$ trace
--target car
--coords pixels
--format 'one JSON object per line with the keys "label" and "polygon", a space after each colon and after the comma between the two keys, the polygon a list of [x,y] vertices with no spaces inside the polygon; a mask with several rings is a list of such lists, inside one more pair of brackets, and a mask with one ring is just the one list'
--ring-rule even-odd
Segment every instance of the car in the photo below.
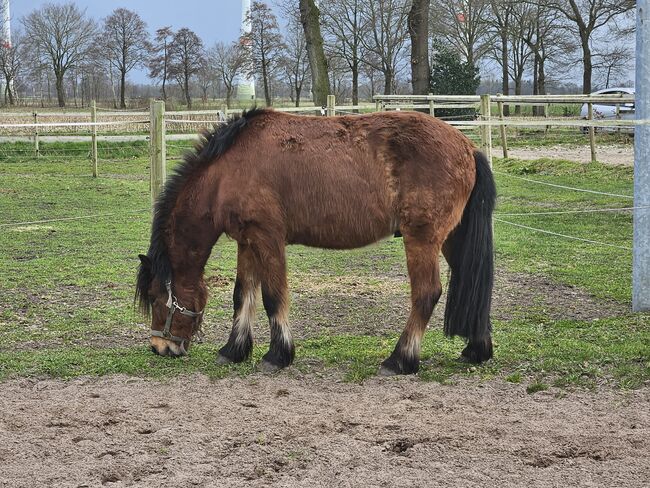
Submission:
{"label": "car", "polygon": [[[614,103],[593,103],[593,118],[596,120],[600,119],[623,120],[633,120],[635,117],[635,106],[633,101],[629,103],[616,104]],[[592,95],[629,95],[634,96],[635,92],[635,88],[623,87],[609,88],[590,93]],[[602,128],[603,131],[619,131],[632,134],[634,130],[632,126],[623,126],[615,128],[613,127]],[[588,104],[582,104],[580,117],[583,119],[588,119]]]}

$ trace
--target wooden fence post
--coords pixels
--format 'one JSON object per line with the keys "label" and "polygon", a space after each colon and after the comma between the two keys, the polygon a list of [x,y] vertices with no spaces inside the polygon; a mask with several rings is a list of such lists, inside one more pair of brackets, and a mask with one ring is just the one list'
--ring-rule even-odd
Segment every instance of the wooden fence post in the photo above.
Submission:
{"label": "wooden fence post", "polygon": [[[508,154],[507,133],[505,124],[500,124],[500,133],[502,149],[504,158],[508,158]],[[504,119],[504,104],[502,100],[498,100],[497,104],[498,106],[499,118],[502,122]]]}
{"label": "wooden fence post", "polygon": [[[40,156],[39,139],[38,127],[34,127],[34,146],[35,156],[38,157]],[[38,123],[37,118],[38,115],[35,111],[33,114],[34,125]]]}
{"label": "wooden fence post", "polygon": [[[435,117],[435,110],[434,101],[431,97],[431,99],[429,99],[429,112],[432,117]],[[433,95],[433,93],[429,93],[429,96],[432,97]]]}
{"label": "wooden fence post", "polygon": [[166,176],[166,160],[165,123],[164,119],[165,107],[164,101],[152,100],[150,108],[150,181],[152,205],[156,202],[163,189]]}
{"label": "wooden fence post", "polygon": [[490,164],[490,168],[492,165],[492,148],[491,127],[490,123],[491,117],[491,112],[490,94],[485,94],[481,96],[481,120],[486,124],[481,126],[481,142],[482,148]]}
{"label": "wooden fence post", "polygon": [[[595,133],[595,126],[590,125],[588,129],[589,133],[590,146],[591,154],[591,163],[596,162],[596,156]],[[590,122],[593,121],[593,103],[589,101],[588,106],[588,119]]]}
{"label": "wooden fence post", "polygon": [[[97,138],[97,126],[92,124],[92,152],[91,150],[92,158],[92,174],[95,179],[98,175],[98,161]],[[95,124],[97,121],[96,100],[91,100],[91,123]]]}
{"label": "wooden fence post", "polygon": [[331,117],[336,115],[335,110],[335,95],[328,95],[327,98],[327,117]]}

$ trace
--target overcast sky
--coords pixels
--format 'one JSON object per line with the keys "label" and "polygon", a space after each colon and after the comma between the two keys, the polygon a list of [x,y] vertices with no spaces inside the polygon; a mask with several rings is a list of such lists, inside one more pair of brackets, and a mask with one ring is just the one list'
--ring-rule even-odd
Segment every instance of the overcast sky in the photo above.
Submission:
{"label": "overcast sky", "polygon": [[[117,8],[122,7],[138,12],[147,24],[149,31],[153,34],[159,27],[170,26],[175,30],[186,27],[197,33],[208,48],[218,41],[231,42],[238,38],[241,19],[241,0],[125,0],[121,1],[109,0],[73,0],[80,9],[85,9],[88,16],[99,22]],[[10,0],[11,6],[12,30],[20,28],[20,18],[47,3],[63,4],[68,2],[64,0]],[[149,79],[141,72],[137,73],[133,72],[129,76],[132,81],[139,83],[146,83]]]}
{"label": "overcast sky", "polygon": [[[232,41],[237,38],[241,19],[241,2],[237,0],[125,0],[121,1],[109,0],[74,0],[77,6],[85,10],[88,16],[98,21],[109,15],[116,8],[123,7],[138,12],[145,22],[152,33],[158,28],[165,26],[170,26],[175,30],[186,27],[196,32],[203,40],[207,47],[218,41]],[[61,0],[10,0],[11,6],[12,27],[17,28],[20,24],[19,19],[33,10],[47,3],[63,4],[68,2]]]}

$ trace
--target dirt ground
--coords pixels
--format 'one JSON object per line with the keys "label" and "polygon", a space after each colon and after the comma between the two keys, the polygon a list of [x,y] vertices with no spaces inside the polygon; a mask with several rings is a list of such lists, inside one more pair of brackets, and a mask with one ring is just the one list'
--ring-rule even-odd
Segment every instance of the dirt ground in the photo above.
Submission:
{"label": "dirt ground", "polygon": [[[213,380],[199,375],[162,382],[122,376],[68,381],[23,379],[0,382],[0,487],[192,487],[294,487],[444,487],[649,487],[650,474],[650,387],[630,392],[601,387],[596,393],[553,389],[528,395],[524,384],[460,380],[450,387],[413,378],[373,378],[360,385],[343,383],[335,370],[326,370],[306,375],[292,368],[272,377],[257,373],[247,377]],[[304,280],[292,299],[292,328],[298,340],[330,333],[385,335],[401,331],[408,306],[406,271],[400,267],[378,281],[365,276]],[[493,311],[496,319],[505,320],[540,312],[557,319],[591,320],[626,313],[628,305],[593,298],[585,291],[538,276],[497,271]],[[29,311],[32,304],[57,314],[71,303],[91,304],[112,299],[109,288],[86,293],[75,286],[38,291],[19,290],[21,297],[0,296],[0,307],[17,307],[18,323],[34,323]],[[106,337],[81,339],[79,345],[127,346],[147,340],[147,323],[138,331],[129,330],[107,342]],[[231,309],[232,281],[215,275],[208,280],[212,295],[226,311]],[[229,320],[207,329],[207,340],[220,344],[229,334]],[[257,341],[268,341],[268,328],[262,315],[255,330]],[[57,341],[36,341],[13,346],[28,349],[58,346]],[[440,327],[443,307],[437,307],[431,327]],[[362,314],[366,320],[338,319]]]}
{"label": "dirt ground", "polygon": [[[559,159],[588,163],[591,161],[590,146],[573,147],[558,146],[527,148],[509,148],[508,153],[509,157],[518,159],[531,160],[542,158]],[[605,164],[620,165],[633,165],[634,161],[634,149],[632,145],[626,146],[610,146],[598,145],[596,149],[597,160]],[[498,157],[502,156],[501,147],[493,147],[493,154]]]}
{"label": "dirt ground", "polygon": [[0,404],[0,487],[191,486],[264,487],[269,486],[350,487],[354,486],[467,487],[544,487],[647,486],[650,478],[650,391],[569,392],[553,390],[527,395],[522,384],[461,382],[450,387],[409,378],[372,379],[360,385],[342,383],[335,378],[305,377],[293,369],[275,376],[256,375],[213,381],[201,375],[161,382],[122,377],[93,380],[55,381],[15,380],[4,383]]}

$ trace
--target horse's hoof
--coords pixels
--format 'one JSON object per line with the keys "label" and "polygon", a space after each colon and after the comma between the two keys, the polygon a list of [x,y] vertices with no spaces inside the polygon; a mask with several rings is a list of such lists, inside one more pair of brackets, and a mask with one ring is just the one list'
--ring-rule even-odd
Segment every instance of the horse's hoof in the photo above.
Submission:
{"label": "horse's hoof", "polygon": [[262,360],[259,364],[259,370],[264,373],[273,373],[277,372],[282,369],[281,367],[270,362],[265,360]]}
{"label": "horse's hoof", "polygon": [[219,365],[223,365],[232,364],[233,362],[232,360],[220,354],[217,355],[216,364]]}
{"label": "horse's hoof", "polygon": [[399,374],[399,373],[395,371],[384,365],[381,365],[381,366],[378,372],[378,376],[386,377],[395,376]]}

